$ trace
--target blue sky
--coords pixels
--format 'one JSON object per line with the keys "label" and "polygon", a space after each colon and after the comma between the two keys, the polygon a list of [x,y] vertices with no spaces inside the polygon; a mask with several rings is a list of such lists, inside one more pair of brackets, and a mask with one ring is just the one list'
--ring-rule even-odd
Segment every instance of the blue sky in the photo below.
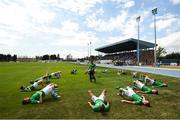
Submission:
{"label": "blue sky", "polygon": [[0,53],[18,54],[18,56],[32,56],[48,54],[60,54],[62,58],[71,53],[75,58],[87,56],[88,43],[92,41],[92,54],[96,55],[98,54],[94,49],[98,47],[126,39],[131,38],[137,38],[137,28],[136,17],[141,16],[140,27],[140,39],[151,42],[154,42],[153,16],[151,12],[152,8],[158,8],[157,21],[157,42],[159,46],[165,47],[168,52],[180,52],[180,0],[0,0]]}

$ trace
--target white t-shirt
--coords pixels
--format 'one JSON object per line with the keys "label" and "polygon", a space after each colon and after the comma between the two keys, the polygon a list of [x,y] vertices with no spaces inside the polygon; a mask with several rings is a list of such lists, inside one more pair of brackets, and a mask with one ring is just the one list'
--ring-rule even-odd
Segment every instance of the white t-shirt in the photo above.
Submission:
{"label": "white t-shirt", "polygon": [[99,97],[93,96],[91,97],[93,98],[91,98],[94,103],[97,99],[99,99],[103,101],[104,101],[105,97],[104,95],[100,95]]}
{"label": "white t-shirt", "polygon": [[132,97],[132,95],[136,94],[133,90],[133,89],[129,87],[128,89],[127,87],[127,91],[126,89],[125,93],[128,97]]}
{"label": "white t-shirt", "polygon": [[149,79],[150,84],[153,84],[154,82],[154,80],[153,79]]}
{"label": "white t-shirt", "polygon": [[33,86],[36,88],[38,87],[38,82],[34,82]]}
{"label": "white t-shirt", "polygon": [[151,85],[152,84],[154,83],[154,80],[149,78],[149,77],[146,76],[145,79],[149,81]]}
{"label": "white t-shirt", "polygon": [[48,95],[52,90],[52,86],[51,85],[47,85],[46,87],[41,90],[46,94],[44,95]]}
{"label": "white t-shirt", "polygon": [[139,89],[143,89],[141,88],[145,85],[143,83],[139,82],[136,83],[136,84]]}

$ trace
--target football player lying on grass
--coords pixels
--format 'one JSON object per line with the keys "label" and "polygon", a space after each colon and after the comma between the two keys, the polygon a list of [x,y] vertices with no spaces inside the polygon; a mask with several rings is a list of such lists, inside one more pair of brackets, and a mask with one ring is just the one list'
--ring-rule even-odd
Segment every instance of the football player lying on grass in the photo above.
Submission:
{"label": "football player lying on grass", "polygon": [[57,78],[58,80],[61,76],[61,71],[57,71],[57,72],[52,73],[48,76],[51,78],[55,78],[56,79]]}
{"label": "football player lying on grass", "polygon": [[124,90],[124,88],[120,88],[118,93],[116,94],[119,95],[127,99],[129,100],[121,100],[121,102],[126,103],[138,105],[144,105],[150,107],[150,102],[143,96],[136,94],[131,87],[127,86]]}
{"label": "football player lying on grass", "polygon": [[54,84],[52,83],[46,86],[46,87],[41,90],[36,92],[30,97],[25,97],[22,102],[22,104],[25,104],[23,105],[31,103],[32,104],[38,104],[43,103],[43,101],[44,97],[51,93],[53,98],[57,99],[60,98],[60,97],[57,92],[58,92],[58,89],[57,84]]}
{"label": "football player lying on grass", "polygon": [[106,69],[101,72],[103,73],[108,73],[108,69]]}
{"label": "football player lying on grass", "polygon": [[92,101],[93,102],[88,102],[89,106],[93,109],[94,112],[108,112],[110,108],[110,106],[109,102],[106,102],[105,100],[106,90],[103,90],[100,96],[98,97],[97,97],[93,94],[91,90],[88,90],[89,95]]}
{"label": "football player lying on grass", "polygon": [[42,85],[44,88],[45,85],[43,79],[39,80],[38,81],[33,83],[32,85],[28,86],[24,86],[24,85],[19,88],[23,91],[33,91],[37,89],[39,85]]}
{"label": "football player lying on grass", "polygon": [[74,74],[78,73],[77,72],[77,71],[78,70],[74,69],[69,73]]}
{"label": "football player lying on grass", "polygon": [[132,83],[134,83],[133,89],[134,88],[138,90],[135,92],[140,93],[153,94],[158,94],[158,90],[150,88],[151,87],[148,87],[140,81],[138,80],[136,80]]}
{"label": "football player lying on grass", "polygon": [[165,83],[160,82],[150,78],[147,76],[145,78],[147,84],[149,84],[153,86],[154,87],[167,87],[169,86]]}
{"label": "football player lying on grass", "polygon": [[133,72],[132,75],[133,78],[138,78],[138,73],[137,72]]}
{"label": "football player lying on grass", "polygon": [[137,79],[146,85],[145,75],[143,74],[139,74],[139,77]]}
{"label": "football player lying on grass", "polygon": [[127,71],[123,69],[119,70],[118,70],[117,74],[120,75],[126,75],[127,73]]}
{"label": "football player lying on grass", "polygon": [[140,81],[146,85],[145,75],[140,73],[134,72],[132,72],[132,77],[139,80]]}
{"label": "football player lying on grass", "polygon": [[45,84],[51,83],[50,82],[50,75],[48,74],[45,75],[35,80],[32,80],[31,79],[30,84],[35,84],[33,83],[40,81],[38,80],[43,80]]}
{"label": "football player lying on grass", "polygon": [[41,77],[44,81],[46,84],[50,83],[50,76],[47,72],[46,75],[45,75]]}

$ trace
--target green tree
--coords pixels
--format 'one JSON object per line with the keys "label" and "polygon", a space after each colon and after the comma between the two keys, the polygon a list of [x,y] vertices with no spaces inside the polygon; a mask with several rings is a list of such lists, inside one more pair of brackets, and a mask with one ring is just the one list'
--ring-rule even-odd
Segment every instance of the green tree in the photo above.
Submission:
{"label": "green tree", "polygon": [[57,60],[60,60],[60,54],[57,54]]}
{"label": "green tree", "polygon": [[165,48],[164,48],[160,46],[160,48],[159,46],[156,52],[157,58],[159,60],[167,53]]}
{"label": "green tree", "polygon": [[56,60],[57,58],[55,54],[54,55],[50,55],[50,59],[52,60]]}
{"label": "green tree", "polygon": [[43,55],[42,60],[49,60],[49,55],[47,54],[45,55]]}
{"label": "green tree", "polygon": [[7,56],[7,60],[8,62],[11,61],[11,55],[9,53]]}
{"label": "green tree", "polygon": [[17,55],[15,53],[12,58],[12,61],[16,62],[17,60]]}
{"label": "green tree", "polygon": [[173,52],[171,53],[166,55],[165,58],[168,59],[180,59],[180,52]]}
{"label": "green tree", "polygon": [[70,54],[69,53],[66,57],[66,60],[72,60],[73,56]]}

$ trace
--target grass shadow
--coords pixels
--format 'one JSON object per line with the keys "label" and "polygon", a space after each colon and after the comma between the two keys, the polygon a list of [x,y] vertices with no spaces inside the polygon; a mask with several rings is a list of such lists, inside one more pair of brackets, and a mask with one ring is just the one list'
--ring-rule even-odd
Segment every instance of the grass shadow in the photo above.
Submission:
{"label": "grass shadow", "polygon": [[105,117],[108,116],[107,112],[101,112],[101,115]]}
{"label": "grass shadow", "polygon": [[46,98],[42,101],[45,102],[57,102],[61,100],[62,99],[57,99],[53,98],[49,97],[51,98]]}
{"label": "grass shadow", "polygon": [[91,82],[94,83],[96,85],[105,85],[101,82],[95,82],[97,83]]}

